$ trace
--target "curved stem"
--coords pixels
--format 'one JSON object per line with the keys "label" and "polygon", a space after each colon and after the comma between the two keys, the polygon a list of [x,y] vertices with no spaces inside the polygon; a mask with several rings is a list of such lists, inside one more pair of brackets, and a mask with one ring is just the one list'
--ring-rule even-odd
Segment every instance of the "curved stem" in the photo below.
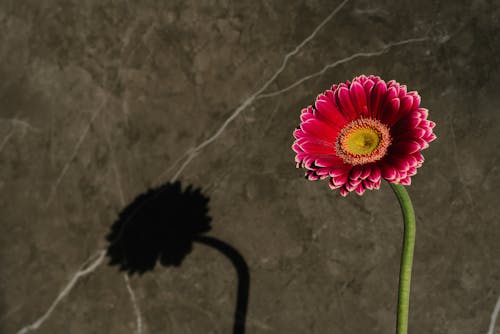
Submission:
{"label": "curved stem", "polygon": [[416,231],[415,216],[411,200],[404,186],[400,184],[390,184],[399,201],[402,210],[404,221],[404,235],[401,260],[399,283],[397,320],[397,334],[407,334],[408,328],[408,319],[410,296],[411,278],[413,257]]}
{"label": "curved stem", "polygon": [[230,245],[218,239],[207,236],[199,236],[194,239],[194,241],[210,246],[218,250],[228,258],[236,269],[238,278],[237,299],[234,317],[233,334],[244,334],[245,332],[246,313],[247,313],[249,291],[250,277],[248,265],[242,255],[234,248]]}

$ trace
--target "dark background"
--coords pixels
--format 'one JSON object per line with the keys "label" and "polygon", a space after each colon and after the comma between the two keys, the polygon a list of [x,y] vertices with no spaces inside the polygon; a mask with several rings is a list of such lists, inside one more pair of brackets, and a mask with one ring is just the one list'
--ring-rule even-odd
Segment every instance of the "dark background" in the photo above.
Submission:
{"label": "dark background", "polygon": [[[40,319],[72,278],[80,278],[42,322],[36,333],[231,333],[236,295],[236,271],[229,260],[210,247],[197,243],[179,267],[156,266],[152,272],[128,276],[103,260],[86,275],[74,276],[85,262],[92,262],[107,246],[106,235],[124,207],[149,188],[158,187],[177,175],[183,186],[194,185],[208,197],[212,228],[208,234],[230,244],[244,256],[252,274],[246,327],[248,333],[394,333],[402,223],[398,205],[389,187],[345,198],[329,190],[326,182],[307,182],[293,164],[292,131],[298,125],[300,110],[330,85],[364,73],[394,79],[421,93],[423,106],[429,109],[438,138],[424,153],[426,160],[409,190],[417,212],[417,234],[410,317],[410,333],[486,334],[500,290],[500,230],[498,218],[500,85],[500,4],[496,1],[368,1],[225,1],[34,1],[0,0],[0,332],[14,333]],[[181,156],[213,135],[237,111],[237,117],[183,168]],[[325,71],[275,96],[265,96],[329,66]],[[320,24],[338,7],[339,11],[320,28]]]}

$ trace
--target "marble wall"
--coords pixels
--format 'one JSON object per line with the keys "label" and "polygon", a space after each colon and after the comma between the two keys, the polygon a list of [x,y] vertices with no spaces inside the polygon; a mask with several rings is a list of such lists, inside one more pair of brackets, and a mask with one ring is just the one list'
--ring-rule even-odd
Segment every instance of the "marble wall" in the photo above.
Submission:
{"label": "marble wall", "polygon": [[[491,320],[500,292],[500,233],[498,200],[500,143],[500,4],[497,0],[451,1],[327,0],[283,1],[193,0],[189,1],[0,0],[0,333],[232,333],[238,283],[241,289],[245,263],[250,277],[246,333],[394,333],[402,227],[399,207],[390,188],[384,183],[380,190],[343,198],[324,183],[304,180],[302,171],[295,169],[292,132],[298,124],[300,110],[331,85],[364,73],[397,80],[420,92],[423,106],[429,109],[438,138],[424,154],[426,161],[409,188],[417,213],[417,233],[409,333],[445,334],[500,333],[500,319],[495,330]],[[121,210],[162,187],[176,187],[175,181],[181,182],[176,189],[151,217],[192,221],[185,217],[205,219],[206,226],[185,232],[186,243],[163,251],[180,251],[180,258],[163,257],[135,272],[126,246],[118,249],[116,263],[129,270],[119,271],[106,254],[111,228],[127,217]],[[135,247],[146,246],[153,262],[159,225],[144,235],[138,222],[130,236]],[[181,242],[170,234],[170,243]]]}

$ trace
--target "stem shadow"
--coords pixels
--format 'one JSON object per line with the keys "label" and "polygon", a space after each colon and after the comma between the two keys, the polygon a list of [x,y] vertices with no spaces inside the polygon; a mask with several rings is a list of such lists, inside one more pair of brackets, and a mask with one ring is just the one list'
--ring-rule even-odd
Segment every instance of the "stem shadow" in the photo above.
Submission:
{"label": "stem shadow", "polygon": [[215,238],[207,236],[196,237],[195,241],[212,247],[218,250],[228,258],[236,269],[238,278],[237,299],[234,317],[233,334],[244,334],[249,292],[250,282],[249,268],[241,254],[233,247],[225,242]]}

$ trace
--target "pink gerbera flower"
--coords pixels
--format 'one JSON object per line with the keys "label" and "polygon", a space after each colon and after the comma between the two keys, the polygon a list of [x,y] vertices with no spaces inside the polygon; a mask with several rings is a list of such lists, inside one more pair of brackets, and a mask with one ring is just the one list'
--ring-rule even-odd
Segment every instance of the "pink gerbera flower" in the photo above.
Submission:
{"label": "pink gerbera flower", "polygon": [[294,135],[296,139],[292,147],[296,154],[297,167],[301,166],[307,170],[305,174],[308,180],[329,179],[330,189],[339,189],[342,197],[355,190],[360,196],[367,189],[379,189],[382,177],[391,183],[411,184],[411,178],[422,164],[424,159],[420,151],[426,148],[436,137],[432,130],[436,126],[434,122],[427,120],[428,110],[420,107],[420,97],[416,91],[407,92],[407,88],[393,80],[386,83],[380,77],[371,75],[367,77],[363,75],[334,86],[316,98],[315,104],[302,110],[300,127],[295,130]]}

